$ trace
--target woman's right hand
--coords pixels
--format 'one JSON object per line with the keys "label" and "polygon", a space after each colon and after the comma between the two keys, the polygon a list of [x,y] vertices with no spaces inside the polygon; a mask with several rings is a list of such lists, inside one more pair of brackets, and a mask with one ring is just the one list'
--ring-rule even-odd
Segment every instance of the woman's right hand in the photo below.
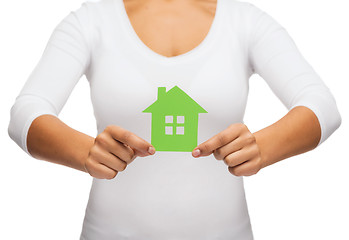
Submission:
{"label": "woman's right hand", "polygon": [[84,164],[86,171],[93,177],[103,179],[113,179],[119,171],[125,170],[128,164],[132,162],[137,156],[143,157],[155,154],[155,148],[148,142],[129,131],[119,126],[113,125],[109,125],[96,137],[93,146],[90,148],[88,156]]}

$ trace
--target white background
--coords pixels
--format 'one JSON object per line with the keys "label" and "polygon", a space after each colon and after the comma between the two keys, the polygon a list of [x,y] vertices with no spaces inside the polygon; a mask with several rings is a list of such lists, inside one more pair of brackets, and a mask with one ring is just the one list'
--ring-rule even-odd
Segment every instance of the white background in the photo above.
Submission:
{"label": "white background", "polygon": [[[257,175],[245,178],[245,186],[252,226],[256,240],[308,240],[349,239],[349,178],[348,169],[349,165],[347,133],[348,129],[347,121],[349,110],[346,104],[349,100],[348,82],[349,30],[349,6],[346,0],[323,1],[319,0],[249,0],[254,4],[271,15],[286,28],[305,57],[323,79],[335,97],[343,120],[341,127],[325,142],[318,148],[310,152],[287,159],[261,170]],[[1,86],[0,91],[1,105],[0,132],[1,154],[0,177],[0,239],[52,239],[78,239],[80,234],[91,182],[91,177],[87,174],[55,164],[30,158],[9,138],[7,131],[10,109],[16,97],[27,78],[39,60],[50,35],[54,28],[63,17],[80,6],[82,0],[18,0],[14,1],[2,1],[0,8],[0,27],[1,31],[0,58]],[[270,90],[262,78],[255,74],[251,79],[250,92],[245,118],[245,122],[252,132],[256,131],[273,123],[287,113],[286,109]],[[84,76],[76,87],[60,115],[61,119],[73,128],[93,136],[97,133],[90,100],[88,84]]]}

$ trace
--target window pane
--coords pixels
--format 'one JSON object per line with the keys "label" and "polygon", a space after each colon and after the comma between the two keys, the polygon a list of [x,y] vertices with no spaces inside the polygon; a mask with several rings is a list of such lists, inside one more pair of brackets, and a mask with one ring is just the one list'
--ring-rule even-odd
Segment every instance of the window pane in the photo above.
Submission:
{"label": "window pane", "polygon": [[165,134],[168,135],[172,135],[173,133],[173,127],[171,126],[165,126]]}
{"label": "window pane", "polygon": [[176,127],[176,134],[178,135],[179,134],[184,135],[184,127]]}
{"label": "window pane", "polygon": [[177,123],[184,123],[184,116],[177,116]]}
{"label": "window pane", "polygon": [[173,123],[173,116],[169,115],[171,116],[165,116],[165,123]]}

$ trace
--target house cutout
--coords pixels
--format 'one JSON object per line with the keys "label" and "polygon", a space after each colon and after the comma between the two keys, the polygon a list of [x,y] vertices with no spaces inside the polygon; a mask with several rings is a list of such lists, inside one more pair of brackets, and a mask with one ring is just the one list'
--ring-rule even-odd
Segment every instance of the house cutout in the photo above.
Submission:
{"label": "house cutout", "polygon": [[206,113],[208,112],[204,109],[183,91],[177,86],[175,86],[166,93],[166,87],[158,87],[158,93],[157,100],[144,110],[142,112],[148,112],[152,113],[151,136],[151,144],[155,147],[156,151],[171,151],[190,152],[197,146],[198,124],[198,113]]}

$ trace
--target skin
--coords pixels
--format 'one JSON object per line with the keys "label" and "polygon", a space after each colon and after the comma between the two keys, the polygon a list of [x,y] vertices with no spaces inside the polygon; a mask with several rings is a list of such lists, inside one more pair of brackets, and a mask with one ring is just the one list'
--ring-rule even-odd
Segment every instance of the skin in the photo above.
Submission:
{"label": "skin", "polygon": [[279,161],[311,150],[315,148],[319,142],[321,137],[321,130],[319,122],[315,114],[310,109],[300,106],[292,109],[285,116],[275,123],[259,131],[252,133],[245,124],[241,123],[232,124],[227,128],[206,141],[200,144],[193,150],[192,155],[195,157],[207,156],[211,154],[218,160],[223,160],[228,167],[228,171],[236,176],[250,176],[256,174],[263,168]]}
{"label": "skin", "polygon": [[[155,149],[150,143],[124,128],[113,125],[107,126],[95,139],[68,126],[57,117],[50,115],[41,115],[33,121],[28,132],[27,141],[27,147],[32,156],[36,158],[67,166],[88,173],[94,177],[102,179],[114,179],[119,171],[124,171],[131,162],[137,157],[144,157],[155,154]],[[207,156],[211,154],[218,160],[222,160],[227,166],[230,173],[236,176],[250,176],[255,174],[265,167],[292,156],[314,149],[320,140],[321,136],[321,130],[319,122],[315,114],[308,108],[301,106],[294,108],[278,121],[271,125],[252,134],[247,126],[242,123],[235,123],[199,145],[192,152],[192,156],[196,158]],[[216,6],[216,0],[124,0],[126,10],[133,27],[141,40],[153,51],[164,56],[171,57],[179,55],[189,51],[196,47],[207,35],[214,17]],[[199,29],[193,33],[192,29]]]}

